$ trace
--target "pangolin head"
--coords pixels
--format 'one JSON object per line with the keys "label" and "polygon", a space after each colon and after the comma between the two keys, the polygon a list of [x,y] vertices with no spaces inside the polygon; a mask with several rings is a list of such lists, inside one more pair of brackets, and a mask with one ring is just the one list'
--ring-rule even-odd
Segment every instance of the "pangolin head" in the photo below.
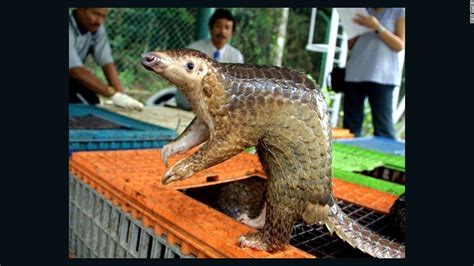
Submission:
{"label": "pangolin head", "polygon": [[178,50],[156,51],[143,53],[141,56],[142,60],[142,65],[147,69],[156,73],[169,81],[178,87],[184,90],[192,90],[200,88],[202,79],[209,73],[211,67],[215,67],[218,63],[205,54],[199,51],[191,49],[176,49]]}

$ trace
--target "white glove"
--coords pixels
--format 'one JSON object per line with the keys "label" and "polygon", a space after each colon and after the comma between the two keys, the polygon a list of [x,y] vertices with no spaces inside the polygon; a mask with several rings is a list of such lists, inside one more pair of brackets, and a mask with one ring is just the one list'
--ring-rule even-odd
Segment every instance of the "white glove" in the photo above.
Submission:
{"label": "white glove", "polygon": [[131,97],[125,94],[120,92],[116,92],[111,98],[111,99],[116,106],[132,109],[140,111],[143,110],[144,106],[142,103]]}

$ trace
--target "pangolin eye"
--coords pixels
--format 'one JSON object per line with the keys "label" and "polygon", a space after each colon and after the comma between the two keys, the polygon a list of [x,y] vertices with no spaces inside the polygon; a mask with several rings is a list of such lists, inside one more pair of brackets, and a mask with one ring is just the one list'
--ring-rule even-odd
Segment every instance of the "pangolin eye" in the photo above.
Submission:
{"label": "pangolin eye", "polygon": [[186,65],[187,69],[189,70],[193,70],[194,66],[195,65],[191,62],[188,62]]}

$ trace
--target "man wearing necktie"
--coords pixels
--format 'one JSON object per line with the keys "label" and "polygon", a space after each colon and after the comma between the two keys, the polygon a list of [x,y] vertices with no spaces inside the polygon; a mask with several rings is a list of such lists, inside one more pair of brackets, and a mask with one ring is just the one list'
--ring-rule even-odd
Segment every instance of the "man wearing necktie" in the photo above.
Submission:
{"label": "man wearing necktie", "polygon": [[[242,53],[228,43],[235,31],[236,25],[235,17],[227,10],[221,9],[217,9],[211,17],[209,21],[209,27],[211,38],[203,39],[191,43],[188,47],[194,49],[204,52],[215,60],[222,63],[244,63],[244,59]],[[175,97],[178,107],[182,109],[191,110],[190,106],[187,101],[181,93],[178,90]]]}
{"label": "man wearing necktie", "polygon": [[204,39],[193,42],[187,47],[201,51],[220,62],[227,63],[244,63],[243,57],[240,51],[229,44],[230,39],[235,31],[236,25],[235,17],[227,10],[221,9],[217,9],[211,17],[209,21],[209,27],[211,38]]}

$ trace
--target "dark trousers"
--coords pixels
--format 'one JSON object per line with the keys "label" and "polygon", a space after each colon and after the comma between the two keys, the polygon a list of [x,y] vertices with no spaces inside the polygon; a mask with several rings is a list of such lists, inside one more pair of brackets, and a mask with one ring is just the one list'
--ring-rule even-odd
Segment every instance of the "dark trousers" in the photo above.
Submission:
{"label": "dark trousers", "polygon": [[78,95],[79,94],[87,103],[92,104],[98,104],[100,101],[96,93],[88,89],[81,84],[75,79],[70,76],[69,77],[69,103],[84,103]]}
{"label": "dark trousers", "polygon": [[343,127],[350,130],[356,137],[361,136],[362,125],[364,117],[364,102],[366,97],[368,97],[371,109],[374,131],[374,135],[395,139],[396,135],[392,117],[392,102],[394,85],[386,85],[370,82],[347,82],[347,86],[344,95],[344,112]]}

